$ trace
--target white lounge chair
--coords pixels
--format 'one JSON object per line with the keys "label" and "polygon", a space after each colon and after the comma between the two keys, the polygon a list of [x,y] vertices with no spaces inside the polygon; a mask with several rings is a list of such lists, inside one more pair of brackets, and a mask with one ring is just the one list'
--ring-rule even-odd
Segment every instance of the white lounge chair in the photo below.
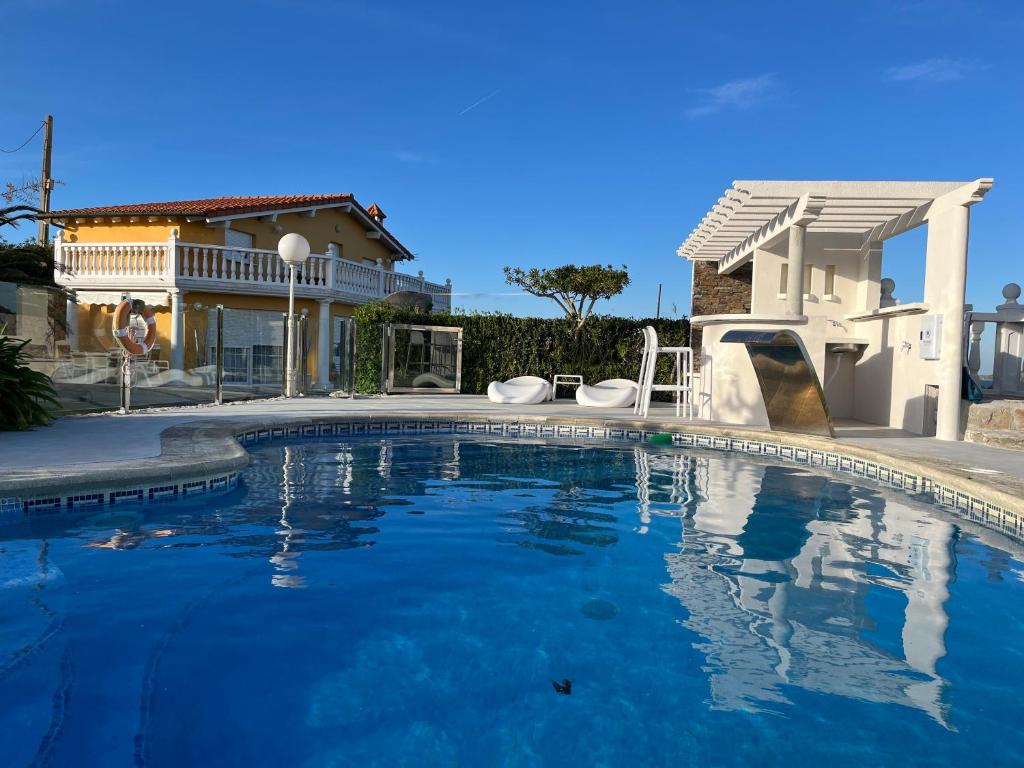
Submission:
{"label": "white lounge chair", "polygon": [[576,400],[579,405],[587,407],[604,407],[608,408],[625,407],[633,405],[638,393],[638,387],[637,382],[624,379],[609,379],[594,385],[580,385],[576,391]]}
{"label": "white lounge chair", "polygon": [[550,392],[550,384],[544,379],[533,376],[519,376],[504,382],[493,381],[489,384],[487,392],[489,400],[496,403],[511,404],[537,404],[546,400]]}

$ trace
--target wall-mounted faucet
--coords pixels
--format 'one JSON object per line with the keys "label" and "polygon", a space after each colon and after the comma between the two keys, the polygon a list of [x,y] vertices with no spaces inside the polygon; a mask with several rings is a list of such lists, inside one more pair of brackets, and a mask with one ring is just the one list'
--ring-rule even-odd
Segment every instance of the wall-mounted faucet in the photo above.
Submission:
{"label": "wall-mounted faucet", "polygon": [[903,352],[909,353],[912,349],[912,344],[906,340],[901,343],[900,350]]}

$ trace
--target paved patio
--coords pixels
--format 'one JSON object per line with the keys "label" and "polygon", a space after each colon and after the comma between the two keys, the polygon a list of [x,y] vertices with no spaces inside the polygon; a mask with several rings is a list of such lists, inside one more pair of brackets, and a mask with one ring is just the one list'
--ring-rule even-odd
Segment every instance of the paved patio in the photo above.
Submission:
{"label": "paved patio", "polygon": [[[10,469],[120,461],[160,456],[160,434],[166,429],[198,420],[215,422],[235,419],[304,417],[313,418],[355,414],[363,415],[466,414],[521,416],[574,419],[593,418],[636,421],[631,408],[583,409],[569,398],[533,406],[492,404],[486,397],[467,395],[408,395],[349,399],[318,397],[248,401],[224,405],[152,410],[124,415],[110,414],[63,417],[49,427],[21,433],[0,434],[0,466]],[[975,443],[940,441],[897,430],[854,422],[840,422],[836,427],[838,443],[881,451],[898,451],[1009,475],[1024,480],[1024,453]],[[706,420],[675,418],[672,405],[652,404],[649,422],[661,424],[729,428]],[[767,432],[766,428],[746,427],[748,431]]]}

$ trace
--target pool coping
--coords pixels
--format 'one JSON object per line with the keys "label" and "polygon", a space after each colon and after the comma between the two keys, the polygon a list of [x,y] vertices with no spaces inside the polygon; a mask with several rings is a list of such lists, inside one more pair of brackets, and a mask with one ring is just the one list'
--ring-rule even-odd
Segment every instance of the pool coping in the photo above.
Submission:
{"label": "pool coping", "polygon": [[757,455],[871,479],[914,493],[930,494],[935,502],[1016,539],[1024,539],[1024,480],[1008,475],[980,475],[958,462],[916,455],[904,450],[881,450],[803,434],[756,431],[737,427],[615,418],[437,412],[383,413],[200,419],[166,428],[160,433],[161,455],[129,461],[100,462],[53,468],[8,471],[0,480],[0,521],[37,513],[53,513],[76,508],[112,505],[119,501],[152,502],[233,488],[239,471],[250,462],[244,446],[264,440],[325,436],[379,435],[399,433],[480,434],[513,437],[605,439],[639,442],[659,433],[670,433],[674,445]]}

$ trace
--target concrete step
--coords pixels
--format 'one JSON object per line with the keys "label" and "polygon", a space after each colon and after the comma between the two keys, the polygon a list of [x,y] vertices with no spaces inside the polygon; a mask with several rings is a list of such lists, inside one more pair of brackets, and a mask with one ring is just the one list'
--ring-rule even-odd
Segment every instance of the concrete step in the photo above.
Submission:
{"label": "concrete step", "polygon": [[998,399],[970,405],[968,409],[965,439],[969,441],[1024,451],[1024,400],[1016,399]]}

